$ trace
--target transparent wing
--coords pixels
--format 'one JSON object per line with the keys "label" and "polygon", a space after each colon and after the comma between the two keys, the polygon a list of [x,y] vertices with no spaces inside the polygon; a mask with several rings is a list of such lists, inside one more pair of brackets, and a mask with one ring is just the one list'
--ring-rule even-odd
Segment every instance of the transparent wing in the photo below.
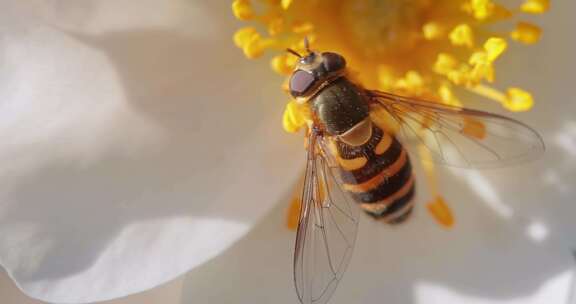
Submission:
{"label": "transparent wing", "polygon": [[294,278],[296,290],[301,304],[317,304],[326,303],[334,292],[351,258],[357,234],[359,213],[354,201],[340,187],[339,176],[336,171],[337,167],[331,165],[325,155],[316,151],[323,150],[322,139],[312,134],[309,141],[307,163],[299,222],[296,239],[294,261]]}
{"label": "transparent wing", "polygon": [[411,139],[415,139],[421,144],[428,149],[436,161],[449,165],[461,167],[474,167],[481,168],[502,166],[535,158],[543,152],[545,148],[543,140],[538,133],[524,123],[499,115],[486,112],[444,105],[422,100],[409,98],[378,91],[366,91],[374,106],[383,108],[388,116],[388,120],[396,123],[396,135],[404,138],[408,143]]}

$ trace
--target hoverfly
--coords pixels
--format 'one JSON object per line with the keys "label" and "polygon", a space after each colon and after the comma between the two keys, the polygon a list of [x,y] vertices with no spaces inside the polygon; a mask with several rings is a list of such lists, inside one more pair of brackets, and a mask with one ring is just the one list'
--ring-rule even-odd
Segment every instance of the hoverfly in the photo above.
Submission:
{"label": "hoverfly", "polygon": [[[307,54],[303,56],[292,50],[287,50],[300,58],[289,82],[289,90],[297,102],[309,104],[313,120],[308,124],[307,141],[307,159],[294,254],[294,281],[299,301],[304,304],[325,304],[334,292],[351,258],[357,234],[360,208],[375,219],[391,224],[403,223],[412,212],[415,182],[408,153],[402,143],[415,142],[428,150],[435,160],[446,165],[477,168],[499,166],[531,158],[544,151],[544,144],[537,132],[521,122],[499,115],[481,111],[445,105],[363,88],[346,77],[346,59],[335,52],[312,52],[305,40]],[[389,129],[376,122],[384,116],[397,127]]]}

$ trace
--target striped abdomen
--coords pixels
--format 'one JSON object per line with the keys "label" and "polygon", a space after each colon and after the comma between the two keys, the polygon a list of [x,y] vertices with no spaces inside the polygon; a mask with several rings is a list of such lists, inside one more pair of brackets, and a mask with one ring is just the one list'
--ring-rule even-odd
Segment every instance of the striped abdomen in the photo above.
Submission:
{"label": "striped abdomen", "polygon": [[346,144],[336,139],[337,159],[340,165],[344,189],[349,192],[367,213],[380,220],[390,223],[399,223],[405,220],[411,212],[413,204],[412,200],[415,190],[411,164],[407,152],[396,138],[373,125],[372,137],[364,145],[355,147]]}

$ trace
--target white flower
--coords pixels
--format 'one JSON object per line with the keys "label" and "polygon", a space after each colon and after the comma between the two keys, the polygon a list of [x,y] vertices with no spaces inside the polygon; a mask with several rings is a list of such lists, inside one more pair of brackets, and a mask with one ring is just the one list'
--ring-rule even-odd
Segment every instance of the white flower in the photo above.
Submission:
{"label": "white flower", "polygon": [[89,302],[119,297],[156,286],[213,258],[249,231],[250,227],[289,191],[300,173],[303,160],[301,139],[284,134],[280,122],[283,108],[275,103],[282,94],[277,88],[277,81],[268,81],[268,67],[246,62],[230,41],[235,26],[227,3],[172,1],[111,0],[77,1],[62,0],[26,2],[11,0],[2,2],[0,12],[0,161],[0,263],[26,294],[46,301],[68,303]]}
{"label": "white flower", "polygon": [[[0,10],[0,152],[0,262],[28,295],[54,302],[86,302],[112,298],[150,288],[188,270],[182,292],[181,303],[297,303],[290,276],[294,234],[283,227],[284,211],[303,161],[302,136],[284,134],[280,127],[283,97],[267,67],[243,59],[230,41],[234,28],[228,1],[182,2],[174,1],[105,1],[37,0],[28,5],[12,0]],[[424,182],[419,183],[417,207],[414,217],[401,227],[389,227],[363,217],[354,258],[331,303],[419,303],[546,304],[567,303],[574,283],[574,230],[576,168],[574,161],[576,106],[572,101],[575,41],[573,37],[575,2],[557,0],[553,10],[542,19],[546,34],[541,43],[508,59],[502,77],[532,89],[539,106],[531,112],[514,116],[534,126],[545,138],[548,150],[541,160],[521,166],[488,171],[439,170],[442,194],[454,209],[457,221],[451,232],[436,225],[421,204],[429,199]],[[252,232],[246,233],[261,216],[264,220]],[[223,251],[244,234],[244,239]]]}

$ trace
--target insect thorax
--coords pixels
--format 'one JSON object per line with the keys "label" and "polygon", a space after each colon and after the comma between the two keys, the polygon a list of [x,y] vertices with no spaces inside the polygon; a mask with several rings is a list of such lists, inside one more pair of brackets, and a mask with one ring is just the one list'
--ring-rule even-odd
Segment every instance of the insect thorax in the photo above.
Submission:
{"label": "insect thorax", "polygon": [[312,107],[317,117],[323,125],[326,131],[331,135],[340,135],[344,133],[361,122],[369,116],[369,108],[361,89],[344,77],[342,77],[327,86],[312,99]]}

